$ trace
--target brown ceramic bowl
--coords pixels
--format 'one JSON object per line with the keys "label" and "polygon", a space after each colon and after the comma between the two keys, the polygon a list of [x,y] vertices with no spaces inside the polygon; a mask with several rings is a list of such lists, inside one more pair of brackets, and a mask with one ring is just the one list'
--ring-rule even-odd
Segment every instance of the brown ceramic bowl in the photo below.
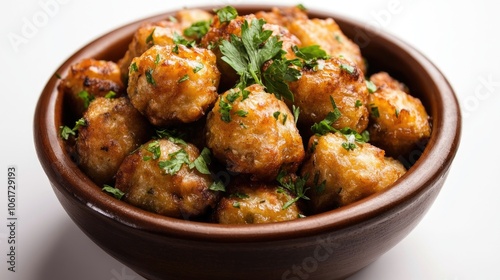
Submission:
{"label": "brown ceramic bowl", "polygon": [[[58,128],[62,124],[63,98],[56,88],[58,81],[56,77],[49,80],[40,97],[34,118],[34,138],[39,159],[58,199],[71,218],[95,243],[112,256],[146,278],[153,279],[331,279],[346,278],[374,261],[404,238],[419,222],[432,204],[442,187],[459,144],[461,119],[456,97],[448,82],[432,63],[412,47],[392,36],[367,28],[362,24],[339,15],[309,10],[311,17],[334,17],[345,33],[362,47],[362,52],[370,64],[371,69],[385,70],[407,84],[412,92],[422,100],[432,118],[433,133],[426,147],[414,151],[405,161],[414,165],[393,187],[348,206],[313,216],[288,222],[256,225],[224,225],[196,222],[170,218],[144,211],[113,198],[104,192],[83,174],[67,154],[58,135]],[[90,57],[115,61],[122,57],[133,34],[140,22],[134,22],[105,35],[79,50],[58,69],[56,73],[66,73],[70,65],[84,58]],[[271,8],[270,6],[238,6],[240,14]],[[143,20],[152,21],[166,18],[171,12]],[[214,7],[203,7],[210,11]]]}

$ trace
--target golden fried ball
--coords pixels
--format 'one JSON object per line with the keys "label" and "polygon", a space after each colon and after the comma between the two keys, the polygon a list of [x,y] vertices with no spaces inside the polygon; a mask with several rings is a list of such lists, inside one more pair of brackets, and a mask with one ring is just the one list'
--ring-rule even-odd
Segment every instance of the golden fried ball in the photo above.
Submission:
{"label": "golden fried ball", "polygon": [[[356,143],[353,138],[339,133],[329,133],[322,136],[312,136],[308,145],[309,154],[300,172],[301,176],[309,178],[306,184],[309,190],[307,194],[310,199],[310,205],[313,212],[317,213],[346,205],[383,190],[391,185],[407,171],[400,162],[390,157],[385,157],[384,151],[368,143]],[[343,143],[353,143],[355,147],[350,149]]]}
{"label": "golden fried ball", "polygon": [[330,100],[332,97],[341,114],[340,118],[332,125],[337,129],[348,127],[360,132],[367,128],[369,117],[369,113],[366,105],[368,101],[368,92],[363,74],[357,66],[343,59],[335,58],[331,58],[327,60],[318,60],[319,65],[319,69],[303,69],[301,78],[294,82],[289,83],[289,86],[294,95],[294,104],[300,108],[299,124],[308,127],[325,119],[329,112],[334,110]]}
{"label": "golden fried ball", "polygon": [[72,65],[68,71],[66,76],[61,81],[58,88],[64,93],[68,107],[72,108],[72,112],[76,118],[80,118],[90,102],[93,98],[106,96],[110,91],[115,92],[117,97],[125,92],[125,88],[121,80],[120,68],[112,61],[99,60],[88,58],[80,61]]}
{"label": "golden fried ball", "polygon": [[121,70],[123,80],[127,82],[130,71],[129,67],[133,59],[142,55],[147,50],[154,45],[159,45],[163,46],[170,45],[175,45],[174,38],[175,34],[182,35],[182,28],[180,23],[175,21],[162,21],[151,23],[145,23],[138,28],[134,34],[133,38],[129,45],[124,57],[119,60],[118,64]]}
{"label": "golden fried ball", "polygon": [[99,97],[91,102],[83,118],[86,124],[78,129],[78,136],[76,140],[76,150],[78,163],[82,170],[98,185],[107,184],[113,181],[114,176],[123,160],[127,155],[138,147],[149,138],[150,129],[149,125],[143,116],[132,106],[127,98],[123,97],[110,99],[110,98]]}
{"label": "golden fried ball", "polygon": [[279,25],[288,28],[291,23],[296,20],[307,20],[308,16],[306,11],[297,6],[287,7],[280,8],[274,7],[269,11],[259,11],[254,15],[258,18],[264,19],[267,23],[272,24]]}
{"label": "golden fried ball", "polygon": [[183,45],[171,46],[161,46],[155,45],[132,61],[127,92],[132,103],[155,126],[165,126],[174,124],[194,122],[204,116],[209,107],[213,104],[217,97],[217,90],[220,74],[216,66],[216,57],[210,50],[194,47],[189,48]]}
{"label": "golden fried ball", "polygon": [[253,180],[274,180],[281,169],[293,172],[297,169],[304,156],[304,149],[301,137],[294,121],[294,116],[285,103],[274,96],[264,91],[262,86],[255,84],[248,87],[242,92],[238,89],[229,90],[220,96],[214,107],[207,117],[207,145],[212,151],[215,157],[225,164],[230,171],[252,175]]}
{"label": "golden fried ball", "polygon": [[296,203],[289,203],[295,198],[290,193],[274,184],[256,183],[246,182],[248,183],[238,183],[228,186],[226,196],[219,201],[214,216],[215,221],[221,224],[253,224],[279,222],[293,220],[302,217],[303,213]]}
{"label": "golden fried ball", "polygon": [[431,129],[427,112],[419,99],[414,97],[407,93],[408,89],[403,84],[389,76],[385,71],[371,75],[370,80],[377,86],[377,90],[369,96],[371,109],[369,130],[370,134],[371,142],[375,145],[385,150],[388,155],[396,157],[410,153],[416,146],[420,142],[426,141],[430,137]]}
{"label": "golden fried ball", "polygon": [[210,190],[213,181],[210,175],[200,173],[196,168],[190,168],[187,162],[193,162],[200,154],[197,148],[190,144],[177,144],[167,139],[158,139],[148,141],[132,154],[126,157],[119,169],[116,176],[116,183],[115,187],[124,192],[124,201],[143,209],[166,216],[187,219],[196,218],[215,206],[218,196],[217,192]]}
{"label": "golden fried ball", "polygon": [[288,28],[292,34],[298,37],[302,44],[302,47],[314,45],[318,45],[332,57],[342,57],[356,64],[362,72],[366,72],[366,66],[360,50],[359,46],[349,39],[342,31],[336,22],[332,18],[320,19],[314,18],[316,19],[297,19],[288,24]]}

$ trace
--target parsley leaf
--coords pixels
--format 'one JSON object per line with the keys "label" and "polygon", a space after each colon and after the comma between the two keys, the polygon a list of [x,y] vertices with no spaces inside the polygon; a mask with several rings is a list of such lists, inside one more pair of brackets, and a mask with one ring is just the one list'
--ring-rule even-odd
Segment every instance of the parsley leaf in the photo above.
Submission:
{"label": "parsley leaf", "polygon": [[63,140],[68,140],[70,135],[76,136],[76,132],[81,126],[85,126],[86,124],[86,122],[84,118],[80,118],[80,119],[76,121],[74,126],[75,127],[71,128],[67,126],[60,126],[60,132],[61,138],[65,139]]}
{"label": "parsley leaf", "polygon": [[159,159],[161,155],[161,151],[159,141],[154,141],[150,143],[149,143],[146,149],[148,152],[152,153],[152,156],[144,156],[143,159],[145,161],[152,159],[154,160]]}
{"label": "parsley leaf", "polygon": [[340,69],[343,70],[352,75],[353,74],[355,73],[355,68],[352,66],[348,64],[340,64]]}
{"label": "parsley leaf", "polygon": [[293,178],[283,170],[281,170],[278,175],[276,179],[281,186],[291,192],[295,197],[285,203],[282,208],[283,210],[288,208],[300,199],[310,200],[305,194],[309,188],[305,188],[305,185],[308,179],[308,176],[300,177]]}
{"label": "parsley leaf", "polygon": [[156,130],[157,137],[160,138],[165,138],[174,143],[175,144],[180,144],[184,146],[185,146],[188,144],[181,138],[185,136],[184,135],[178,131],[174,129],[164,129],[160,130]]}
{"label": "parsley leaf", "polygon": [[234,7],[230,6],[226,6],[226,7],[216,10],[215,11],[221,23],[225,23],[229,22],[234,19],[238,16],[238,12],[237,11]]}
{"label": "parsley leaf", "polygon": [[152,32],[150,33],[146,39],[146,41],[145,41],[147,45],[152,45],[156,44],[154,42],[154,38],[153,36],[156,28],[153,28]]}
{"label": "parsley leaf", "polygon": [[374,93],[377,89],[376,85],[372,82],[368,80],[365,80],[366,85],[369,92],[370,93]]}
{"label": "parsley leaf", "polygon": [[180,170],[183,164],[190,164],[190,160],[189,160],[187,152],[183,149],[180,149],[177,151],[169,154],[169,159],[164,161],[160,161],[158,166],[162,169],[164,169],[167,174],[174,175]]}
{"label": "parsley leaf", "polygon": [[320,59],[324,60],[329,58],[330,56],[318,45],[312,45],[304,47],[300,48],[296,47],[298,46],[294,46],[293,45],[292,50],[296,55],[298,57],[304,60],[304,65],[303,66],[310,69],[316,69],[318,65],[317,60]]}
{"label": "parsley leaf", "polygon": [[186,28],[183,32],[184,36],[189,37],[194,37],[198,39],[202,38],[209,30],[210,26],[210,21],[197,21],[199,22],[194,22],[190,27]]}
{"label": "parsley leaf", "polygon": [[154,69],[150,68],[148,69],[147,69],[145,73],[146,79],[148,83],[154,86],[156,86],[156,83],[153,76],[153,70]]}
{"label": "parsley leaf", "polygon": [[336,129],[332,127],[332,124],[340,118],[341,114],[340,110],[338,108],[335,103],[334,99],[330,95],[330,100],[334,111],[330,111],[327,115],[325,119],[318,123],[313,124],[312,128],[311,129],[313,133],[323,135]]}
{"label": "parsley leaf", "polygon": [[190,166],[191,170],[194,166],[200,173],[205,174],[211,174],[210,169],[209,171],[208,165],[210,165],[211,161],[210,154],[211,154],[209,149],[205,147],[201,152],[199,156],[190,164]]}
{"label": "parsley leaf", "polygon": [[104,191],[111,194],[112,195],[116,198],[120,200],[126,194],[119,189],[105,184],[102,189]]}
{"label": "parsley leaf", "polygon": [[91,101],[92,101],[96,98],[94,96],[87,91],[85,90],[83,90],[78,93],[78,97],[83,101],[84,108],[88,108],[89,105]]}
{"label": "parsley leaf", "polygon": [[181,77],[178,81],[178,83],[181,83],[188,80],[190,78],[188,74],[185,74],[185,75]]}

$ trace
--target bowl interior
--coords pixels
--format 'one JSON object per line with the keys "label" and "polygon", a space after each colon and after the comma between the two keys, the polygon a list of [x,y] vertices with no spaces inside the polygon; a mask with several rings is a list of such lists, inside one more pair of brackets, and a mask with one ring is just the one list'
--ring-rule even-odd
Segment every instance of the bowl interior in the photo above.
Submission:
{"label": "bowl interior", "polygon": [[[409,157],[399,159],[411,165],[411,169],[389,189],[347,206],[305,218],[287,222],[255,225],[225,225],[188,221],[166,217],[145,211],[113,198],[101,191],[76,165],[65,151],[64,144],[58,137],[59,127],[64,124],[63,96],[57,90],[58,79],[55,75],[49,80],[40,97],[35,114],[34,135],[38,155],[44,169],[53,185],[61,191],[73,195],[77,202],[85,205],[95,211],[97,215],[103,215],[131,227],[166,235],[203,240],[228,241],[227,237],[231,236],[230,242],[276,240],[286,238],[295,238],[344,228],[374,217],[413,198],[442,177],[452,161],[458,147],[460,135],[460,114],[457,101],[452,89],[445,78],[431,62],[415,49],[393,36],[371,29],[343,16],[319,11],[309,11],[310,17],[326,18],[330,17],[334,18],[346,35],[360,45],[362,53],[369,63],[370,71],[385,70],[406,84],[414,95],[421,99],[432,118],[433,131],[427,146],[416,150]],[[127,25],[102,36],[81,49],[68,59],[55,73],[65,74],[72,64],[84,58],[92,58],[116,61],[124,55],[133,34],[140,24],[145,21],[155,21],[166,18],[174,13],[166,13]],[[240,14],[269,9],[273,6],[237,6]],[[211,11],[214,7],[200,7]]]}

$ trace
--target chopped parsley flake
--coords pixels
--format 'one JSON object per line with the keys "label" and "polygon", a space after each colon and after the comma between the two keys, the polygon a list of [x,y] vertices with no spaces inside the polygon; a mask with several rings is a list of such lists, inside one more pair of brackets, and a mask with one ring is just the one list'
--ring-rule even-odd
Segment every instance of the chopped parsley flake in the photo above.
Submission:
{"label": "chopped parsley flake", "polygon": [[157,54],[154,62],[156,66],[157,65],[160,63],[161,59],[161,55],[159,54]]}
{"label": "chopped parsley flake", "polygon": [[307,174],[305,177],[299,177],[292,179],[290,175],[287,175],[282,169],[278,175],[276,179],[281,186],[283,188],[291,192],[295,197],[285,203],[282,207],[283,211],[288,208],[300,199],[310,200],[305,194],[309,188],[304,188],[308,178]]}
{"label": "chopped parsley flake", "polygon": [[244,110],[240,110],[236,111],[236,114],[241,117],[246,117],[248,114],[248,112]]}
{"label": "chopped parsley flake", "polygon": [[175,144],[179,144],[183,146],[185,146],[188,144],[181,138],[185,135],[183,135],[179,132],[177,130],[171,129],[163,129],[161,130],[156,130],[157,137],[161,139],[163,138],[167,139]]}
{"label": "chopped parsley flake", "polygon": [[193,73],[197,73],[198,72],[204,68],[204,64],[200,63],[196,63],[198,64],[193,68]]}
{"label": "chopped parsley flake", "polygon": [[225,191],[225,187],[224,183],[220,180],[216,180],[210,185],[209,189],[213,191]]}
{"label": "chopped parsley flake", "polygon": [[326,180],[324,180],[320,183],[319,184],[319,179],[320,175],[319,170],[317,173],[316,171],[313,181],[315,187],[316,192],[320,194],[323,193],[326,187]]}
{"label": "chopped parsley flake", "polygon": [[297,124],[300,113],[300,107],[296,107],[295,105],[292,105],[293,112],[295,124]]}
{"label": "chopped parsley flake", "polygon": [[189,37],[194,37],[198,39],[202,38],[209,30],[210,26],[210,21],[200,21],[193,23],[190,27],[186,28],[183,32],[184,36]]}
{"label": "chopped parsley flake", "polygon": [[149,68],[150,69],[147,69],[145,73],[147,82],[152,85],[155,86],[156,86],[156,83],[153,77],[152,72],[153,74],[153,69]]}
{"label": "chopped parsley flake", "polygon": [[119,189],[105,184],[101,190],[111,194],[112,195],[117,199],[121,200],[125,193],[120,190]]}
{"label": "chopped parsley flake", "polygon": [[216,10],[215,11],[219,19],[220,23],[225,23],[229,22],[234,19],[238,16],[238,12],[237,11],[234,7],[230,6],[226,6],[226,7]]}
{"label": "chopped parsley flake", "polygon": [[153,35],[155,31],[156,28],[153,28],[152,32],[150,33],[146,39],[146,44],[149,45],[154,45],[155,43],[154,44],[154,39]]}
{"label": "chopped parsley flake", "polygon": [[76,136],[76,132],[81,126],[85,126],[86,124],[86,122],[84,118],[80,118],[80,119],[76,121],[74,127],[72,128],[65,126],[61,126],[60,129],[60,135],[64,140],[68,140],[70,135]]}
{"label": "chopped parsley flake", "polygon": [[376,85],[372,82],[368,80],[365,80],[366,85],[369,92],[370,93],[374,93],[377,89]]}
{"label": "chopped parsley flake", "polygon": [[109,91],[104,97],[108,99],[111,99],[116,97],[117,93],[113,91]]}
{"label": "chopped parsley flake", "polygon": [[78,93],[78,97],[83,101],[83,104],[84,108],[88,108],[89,105],[91,101],[92,101],[96,98],[94,96],[87,91],[85,90],[83,90]]}
{"label": "chopped parsley flake", "polygon": [[311,129],[313,133],[323,135],[336,129],[332,127],[332,124],[336,121],[341,117],[341,113],[337,106],[336,105],[334,99],[330,95],[330,100],[334,111],[330,111],[327,115],[325,119],[318,123],[313,124],[313,125]]}
{"label": "chopped parsley flake", "polygon": [[279,116],[281,113],[280,111],[277,111],[273,113],[273,117],[277,120],[278,120]]}
{"label": "chopped parsley flake", "polygon": [[375,118],[379,118],[380,116],[380,114],[377,105],[376,107],[374,103],[370,104],[370,115]]}
{"label": "chopped parsley flake", "polygon": [[356,108],[358,108],[362,106],[363,105],[361,101],[360,100],[356,100],[355,105]]}
{"label": "chopped parsley flake", "polygon": [[178,80],[178,83],[181,83],[188,80],[189,79],[189,75],[187,74],[186,74]]}
{"label": "chopped parsley flake", "polygon": [[159,141],[154,141],[150,143],[149,143],[146,149],[148,152],[152,153],[152,156],[144,156],[142,160],[147,161],[151,159],[155,160],[160,158],[161,154],[161,151]]}
{"label": "chopped parsley flake", "polygon": [[340,66],[340,70],[341,69],[352,75],[353,74],[355,73],[355,68],[352,66],[348,64],[341,64]]}
{"label": "chopped parsley flake", "polygon": [[168,157],[169,159],[164,161],[160,161],[159,163],[159,167],[164,170],[167,174],[171,175],[175,175],[181,168],[183,164],[190,164],[190,163],[187,152],[183,149],[180,149],[177,151],[169,154]]}
{"label": "chopped parsley flake", "polygon": [[130,66],[130,72],[133,73],[131,72],[136,72],[138,71],[138,67],[136,63],[137,62],[133,62]]}

